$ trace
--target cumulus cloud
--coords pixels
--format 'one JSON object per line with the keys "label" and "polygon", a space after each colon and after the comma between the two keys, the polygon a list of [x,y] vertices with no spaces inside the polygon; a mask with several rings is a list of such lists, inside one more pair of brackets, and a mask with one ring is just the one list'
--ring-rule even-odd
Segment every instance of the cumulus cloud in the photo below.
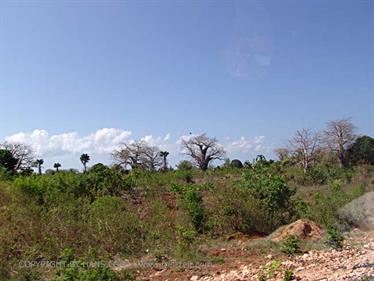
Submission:
{"label": "cumulus cloud", "polygon": [[[133,142],[132,132],[126,130],[115,128],[102,128],[91,134],[83,135],[76,132],[70,132],[52,135],[45,130],[37,129],[28,133],[22,132],[6,137],[4,141],[13,142],[18,142],[28,144],[33,148],[37,156],[44,158],[47,162],[60,161],[64,161],[66,167],[70,165],[77,168],[80,164],[78,155],[82,153],[89,153],[94,162],[101,161],[108,164],[111,162],[110,153],[115,149],[119,147],[125,142]],[[226,138],[220,143],[227,152],[227,156],[231,158],[236,157],[243,160],[248,159],[258,154],[262,154],[266,153],[267,149],[264,136],[258,136],[253,138],[243,137],[236,139]],[[186,140],[196,135],[195,134],[185,135],[172,139],[170,132],[163,136],[146,135],[140,139],[152,146],[156,146],[161,150],[166,150],[170,152],[169,159],[172,165],[184,158],[180,151],[181,140]]]}
{"label": "cumulus cloud", "polygon": [[35,130],[30,133],[19,133],[6,137],[4,141],[13,142],[19,142],[29,144],[34,150],[37,155],[44,156],[56,156],[66,154],[88,152],[101,154],[105,153],[109,153],[122,143],[128,140],[132,132],[120,129],[112,128],[103,128],[92,134],[82,136],[76,132],[65,133],[53,135],[49,135],[48,131],[42,130]]}
{"label": "cumulus cloud", "polygon": [[242,137],[238,140],[229,141],[225,144],[225,148],[228,153],[243,153],[258,152],[263,150],[264,149],[264,145],[265,137],[263,136],[258,136],[252,139],[244,137]]}

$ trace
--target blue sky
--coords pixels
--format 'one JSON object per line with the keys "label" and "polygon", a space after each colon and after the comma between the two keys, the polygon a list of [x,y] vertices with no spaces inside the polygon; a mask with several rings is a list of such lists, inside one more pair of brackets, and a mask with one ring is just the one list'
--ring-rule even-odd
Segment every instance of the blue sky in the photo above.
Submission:
{"label": "blue sky", "polygon": [[[283,145],[296,130],[305,127],[321,130],[328,120],[350,117],[362,134],[374,135],[374,1],[318,1],[224,1],[30,1],[0,1],[0,140],[10,139],[28,142],[47,160],[47,165],[58,160],[66,166],[79,166],[78,153],[91,149],[95,161],[109,161],[107,153],[117,142],[147,137],[152,143],[169,149],[178,155],[177,142],[183,134],[204,132],[219,139],[228,149],[228,156],[248,159],[260,153],[271,156],[272,148]],[[42,145],[50,147],[43,150]]]}

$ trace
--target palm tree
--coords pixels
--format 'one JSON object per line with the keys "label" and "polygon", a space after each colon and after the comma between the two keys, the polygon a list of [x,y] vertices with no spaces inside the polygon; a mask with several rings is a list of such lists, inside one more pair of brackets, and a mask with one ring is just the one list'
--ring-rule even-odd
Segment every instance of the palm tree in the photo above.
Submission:
{"label": "palm tree", "polygon": [[84,172],[86,172],[87,168],[87,164],[90,160],[90,156],[87,154],[83,154],[80,156],[80,160],[83,165],[84,169]]}
{"label": "palm tree", "polygon": [[160,155],[163,159],[163,170],[167,170],[167,157],[169,154],[169,152],[167,151],[162,151],[161,150]]}
{"label": "palm tree", "polygon": [[59,167],[60,169],[61,165],[60,163],[54,163],[53,167],[56,169],[56,172],[59,172]]}
{"label": "palm tree", "polygon": [[43,174],[42,173],[42,165],[44,164],[44,160],[42,159],[37,159],[35,162],[36,167],[37,165],[39,175]]}

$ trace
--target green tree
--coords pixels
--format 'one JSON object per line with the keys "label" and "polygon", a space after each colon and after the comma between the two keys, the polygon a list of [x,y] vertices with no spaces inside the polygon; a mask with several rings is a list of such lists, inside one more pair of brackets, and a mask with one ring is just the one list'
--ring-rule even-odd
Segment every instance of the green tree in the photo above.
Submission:
{"label": "green tree", "polygon": [[183,160],[176,165],[176,166],[178,170],[191,170],[193,169],[193,165],[190,161],[186,160]]}
{"label": "green tree", "polygon": [[87,168],[87,164],[90,160],[90,156],[89,155],[85,153],[84,155],[83,153],[80,157],[80,160],[83,165],[84,169],[84,172],[86,172]]}
{"label": "green tree", "polygon": [[293,214],[294,207],[291,198],[295,193],[296,191],[288,185],[282,175],[277,174],[272,171],[271,167],[264,165],[256,165],[251,169],[246,170],[241,181],[236,182],[239,187],[250,190],[255,198],[261,202],[262,211],[266,218],[266,223],[268,226],[266,232],[274,230],[277,227],[283,224],[288,223]]}
{"label": "green tree", "polygon": [[242,162],[240,160],[236,159],[234,159],[233,161],[232,159],[230,166],[234,168],[242,168],[243,166]]}
{"label": "green tree", "polygon": [[56,169],[56,172],[59,172],[59,167],[60,169],[61,165],[60,163],[54,163],[53,167]]}
{"label": "green tree", "polygon": [[372,165],[374,164],[374,138],[373,138],[369,136],[362,136],[358,138],[357,138],[355,142],[347,149],[346,157],[350,165],[355,165],[360,162],[365,162]]}
{"label": "green tree", "polygon": [[15,168],[18,162],[18,158],[17,160],[10,151],[6,149],[0,149],[0,167],[2,167],[4,168],[8,171],[14,171]]}
{"label": "green tree", "polygon": [[16,172],[29,167],[33,164],[35,160],[34,153],[31,147],[28,145],[21,143],[16,143],[6,142],[1,144],[0,145],[0,149],[4,149],[10,151],[15,159],[17,159],[17,163],[14,168],[15,173]]}

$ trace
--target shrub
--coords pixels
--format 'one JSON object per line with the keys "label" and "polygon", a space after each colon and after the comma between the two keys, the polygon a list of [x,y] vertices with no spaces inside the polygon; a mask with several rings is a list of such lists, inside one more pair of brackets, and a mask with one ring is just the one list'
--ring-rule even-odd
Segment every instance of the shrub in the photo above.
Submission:
{"label": "shrub", "polygon": [[52,279],[52,281],[119,281],[119,279],[113,271],[107,266],[105,262],[100,261],[100,262],[95,261],[95,262],[80,260],[75,260],[70,249],[66,249],[63,254],[61,258],[63,266],[59,268],[55,275]]}
{"label": "shrub", "polygon": [[189,185],[185,186],[176,184],[171,184],[171,191],[179,193],[180,197],[179,199],[181,208],[186,211],[191,222],[198,233],[203,233],[207,228],[207,217],[206,212],[203,206],[202,197],[200,190],[210,188],[210,186],[202,185]]}
{"label": "shrub", "polygon": [[181,160],[183,161],[179,162],[180,163],[176,165],[177,169],[180,170],[192,170],[194,166],[191,162],[186,160]]}
{"label": "shrub", "polygon": [[311,179],[311,181],[315,184],[321,185],[326,183],[327,179],[328,179],[328,175],[326,171],[327,170],[320,166],[312,166],[308,171],[308,175]]}
{"label": "shrub", "polygon": [[272,278],[278,270],[281,265],[281,262],[276,260],[273,260],[273,261],[269,263],[264,266],[262,266],[262,268],[265,272],[267,277]]}
{"label": "shrub", "polygon": [[327,231],[327,239],[326,244],[336,250],[341,250],[343,246],[344,237],[340,231],[338,229],[334,228],[329,228]]}
{"label": "shrub", "polygon": [[334,227],[345,228],[348,226],[346,221],[340,218],[338,214],[339,209],[354,199],[360,196],[364,193],[364,189],[360,186],[352,188],[344,192],[341,187],[342,183],[341,180],[333,180],[330,184],[330,189],[326,192],[319,192],[314,193],[314,202],[310,206],[310,213],[309,218],[322,225],[328,228]]}
{"label": "shrub", "polygon": [[83,178],[84,190],[88,196],[89,195],[93,200],[96,196],[113,195],[118,195],[121,191],[128,190],[132,187],[125,181],[121,170],[115,168],[113,169],[107,167],[101,164],[96,164],[86,173],[82,175]]}
{"label": "shrub", "polygon": [[184,225],[178,225],[177,228],[177,253],[179,257],[185,260],[196,261],[200,260],[201,256],[196,247],[195,248],[196,238],[197,234],[195,230],[187,225],[183,226]]}
{"label": "shrub", "polygon": [[181,195],[181,202],[182,208],[186,210],[190,217],[191,221],[195,228],[198,233],[203,233],[206,229],[206,223],[207,219],[206,214],[204,208],[202,204],[202,197],[199,191],[195,189],[191,189],[186,191]]}
{"label": "shrub", "polygon": [[292,271],[288,270],[287,269],[284,273],[283,281],[289,281],[293,280],[294,275]]}
{"label": "shrub", "polygon": [[216,214],[221,227],[225,229],[231,229],[235,231],[239,231],[245,233],[252,234],[257,232],[262,233],[269,233],[273,227],[273,222],[267,219],[266,213],[262,212],[264,207],[259,199],[255,198],[251,190],[234,187],[227,187],[226,189],[221,191],[214,211]]}
{"label": "shrub", "polygon": [[4,167],[0,167],[0,181],[6,181],[11,180],[12,176],[12,173],[5,168]]}
{"label": "shrub", "polygon": [[92,204],[88,213],[88,221],[90,238],[88,242],[94,247],[98,247],[112,254],[118,253],[127,254],[132,254],[138,252],[142,247],[145,237],[145,230],[140,220],[136,214],[126,207],[125,203],[121,198],[109,196],[105,196],[97,199]]}
{"label": "shrub", "polygon": [[250,191],[251,196],[253,199],[258,201],[254,205],[258,207],[266,218],[268,225],[264,230],[266,232],[270,232],[283,224],[287,223],[294,214],[295,210],[291,198],[295,193],[295,190],[289,187],[281,175],[279,175],[272,173],[271,168],[261,164],[253,166],[255,168],[249,170],[244,173],[244,179],[235,184],[240,188],[246,189]]}
{"label": "shrub", "polygon": [[177,170],[176,172],[177,178],[182,180],[186,182],[187,183],[193,183],[193,174],[192,170]]}
{"label": "shrub", "polygon": [[287,255],[292,255],[300,252],[300,240],[297,236],[293,235],[288,235],[282,242],[281,240],[280,249],[283,253],[289,254]]}

